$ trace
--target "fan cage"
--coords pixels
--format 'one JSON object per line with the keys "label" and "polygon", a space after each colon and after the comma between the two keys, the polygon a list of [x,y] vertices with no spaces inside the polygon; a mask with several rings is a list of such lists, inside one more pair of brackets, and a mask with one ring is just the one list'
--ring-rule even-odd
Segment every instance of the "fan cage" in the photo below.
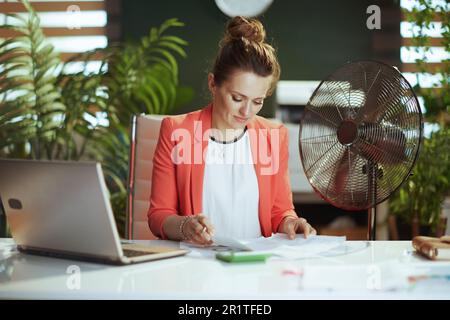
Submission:
{"label": "fan cage", "polygon": [[[410,174],[419,154],[423,132],[423,120],[418,100],[410,84],[398,70],[384,63],[371,60],[362,60],[348,63],[336,70],[321,82],[312,95],[301,117],[299,137],[300,157],[305,174],[313,189],[326,201],[340,208],[352,211],[368,209],[384,201],[400,187]],[[346,130],[340,130],[341,134],[338,140],[338,130],[346,121],[348,129],[355,125],[358,130],[356,136],[346,136]],[[376,178],[373,183],[368,179],[371,172]],[[343,145],[342,141],[349,142]]]}

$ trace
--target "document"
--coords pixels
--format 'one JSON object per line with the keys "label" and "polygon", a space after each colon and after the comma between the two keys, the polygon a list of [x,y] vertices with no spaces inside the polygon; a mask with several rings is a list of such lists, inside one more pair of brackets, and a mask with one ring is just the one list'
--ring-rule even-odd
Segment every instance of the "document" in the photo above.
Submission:
{"label": "document", "polygon": [[245,245],[256,251],[268,251],[275,255],[283,258],[294,259],[319,256],[324,253],[345,243],[346,237],[311,235],[306,238],[302,235],[297,235],[295,239],[289,240],[286,234],[276,234],[269,238],[264,238],[262,237],[245,243]]}
{"label": "document", "polygon": [[249,251],[253,251],[252,247],[246,245],[245,240],[241,240],[229,237],[217,236],[213,236],[212,240],[215,246],[222,246],[231,249],[236,250]]}
{"label": "document", "polygon": [[213,237],[214,245],[226,247],[233,250],[256,251],[263,253],[271,253],[279,257],[293,259],[318,256],[323,253],[340,246],[345,243],[346,237],[311,235],[305,238],[303,234],[297,235],[293,240],[289,239],[286,234],[274,234],[273,236],[268,238],[264,237],[248,240],[237,239],[226,237]]}
{"label": "document", "polygon": [[288,239],[287,234],[275,234],[269,238],[261,237],[254,239],[238,239],[229,237],[217,236],[213,236],[213,245],[209,246],[195,244],[183,242],[180,247],[192,249],[192,255],[197,256],[209,257],[217,252],[224,251],[251,251],[259,253],[270,253],[275,257],[286,259],[294,259],[316,257],[325,257],[326,253],[345,245],[346,236],[331,236],[311,235],[305,238],[303,234],[299,234],[292,240]]}

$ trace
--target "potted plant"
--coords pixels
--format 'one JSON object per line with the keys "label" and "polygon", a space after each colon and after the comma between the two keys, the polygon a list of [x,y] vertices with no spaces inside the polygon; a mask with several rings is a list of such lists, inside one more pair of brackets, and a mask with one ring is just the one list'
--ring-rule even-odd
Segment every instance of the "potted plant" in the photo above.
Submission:
{"label": "potted plant", "polygon": [[[167,114],[193,98],[193,89],[179,85],[177,56],[186,57],[184,47],[188,43],[182,39],[167,32],[172,28],[185,26],[176,19],[169,19],[157,28],[151,28],[149,34],[136,43],[129,42],[110,45],[106,48],[80,54],[75,60],[88,61],[90,55],[99,52],[103,58],[101,68],[96,72],[88,73],[86,68],[75,74],[65,74],[66,67],[71,61],[61,63],[59,55],[46,40],[41,28],[39,18],[27,0],[20,0],[29,13],[27,19],[14,14],[7,14],[9,20],[16,20],[15,24],[5,24],[0,27],[14,30],[17,35],[0,42],[0,157],[58,160],[94,160],[102,162],[119,231],[123,235],[125,224],[126,183],[128,166],[129,129],[131,114],[139,113]],[[5,230],[4,217],[0,213],[0,232]],[[106,125],[96,121],[99,112],[103,115]]]}
{"label": "potted plant", "polygon": [[450,195],[450,129],[446,128],[432,133],[429,138],[424,139],[419,157],[410,177],[395,194],[389,203],[390,213],[399,218],[396,222],[398,235],[399,239],[407,239],[419,234],[440,235],[445,229],[446,223],[445,219],[441,216],[441,210],[442,204],[446,196]]}
{"label": "potted plant", "polygon": [[[440,235],[445,231],[445,217],[441,216],[443,202],[450,194],[450,89],[449,85],[450,59],[445,59],[442,63],[442,67],[438,68],[436,74],[440,77],[440,81],[431,88],[421,88],[419,80],[414,88],[418,96],[423,97],[424,117],[427,124],[434,124],[434,130],[430,136],[424,137],[422,147],[416,164],[409,179],[401,186],[390,200],[389,206],[390,212],[389,220],[392,238],[411,239],[411,237],[419,234]],[[426,52],[431,50],[429,37],[425,35],[425,30],[431,28],[431,23],[436,14],[448,11],[448,3],[442,3],[435,4],[430,0],[420,0],[411,12],[405,11],[408,21],[417,27],[413,35],[413,44],[418,48],[422,48]],[[442,43],[448,53],[450,50],[450,15],[441,14],[442,20]],[[427,72],[427,60],[424,54],[422,59],[417,59],[416,62],[419,72]]]}

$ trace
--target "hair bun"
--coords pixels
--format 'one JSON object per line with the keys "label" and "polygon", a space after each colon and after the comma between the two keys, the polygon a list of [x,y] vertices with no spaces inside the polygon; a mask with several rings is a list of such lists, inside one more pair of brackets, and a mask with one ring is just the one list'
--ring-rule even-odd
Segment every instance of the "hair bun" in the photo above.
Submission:
{"label": "hair bun", "polygon": [[266,35],[264,28],[261,22],[255,19],[247,18],[240,16],[236,16],[230,20],[227,26],[224,41],[227,42],[234,40],[239,40],[244,38],[252,42],[263,43],[265,39]]}

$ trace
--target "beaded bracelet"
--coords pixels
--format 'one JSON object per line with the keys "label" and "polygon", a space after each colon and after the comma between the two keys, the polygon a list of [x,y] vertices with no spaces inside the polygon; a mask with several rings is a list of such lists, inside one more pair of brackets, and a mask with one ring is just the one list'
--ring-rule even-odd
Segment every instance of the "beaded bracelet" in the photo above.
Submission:
{"label": "beaded bracelet", "polygon": [[188,217],[185,217],[181,223],[179,228],[179,232],[181,236],[181,238],[183,241],[188,239],[189,238],[185,235],[184,231],[184,227],[187,222],[193,217],[190,216],[186,216]]}

